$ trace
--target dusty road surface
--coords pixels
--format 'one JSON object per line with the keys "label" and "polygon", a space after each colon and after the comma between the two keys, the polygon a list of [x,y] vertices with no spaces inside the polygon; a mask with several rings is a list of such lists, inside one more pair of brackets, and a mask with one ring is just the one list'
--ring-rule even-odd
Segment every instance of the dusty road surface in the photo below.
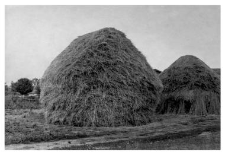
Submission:
{"label": "dusty road surface", "polygon": [[95,144],[91,145],[86,145],[78,146],[53,148],[53,149],[74,150],[220,150],[220,132],[204,132],[198,135],[182,137],[183,138],[168,139],[156,141],[152,141],[146,138],[147,139],[136,139],[118,142],[104,143]]}
{"label": "dusty road surface", "polygon": [[6,111],[6,134],[5,149],[9,150],[16,149],[71,149],[148,149],[146,150],[156,149],[220,149],[220,116],[216,115],[205,116],[205,117],[185,115],[163,115],[157,116],[153,122],[147,125],[132,127],[100,127],[96,128],[92,127],[82,127],[63,126],[49,125],[45,124],[43,112],[42,110],[25,111],[16,110],[14,111]]}

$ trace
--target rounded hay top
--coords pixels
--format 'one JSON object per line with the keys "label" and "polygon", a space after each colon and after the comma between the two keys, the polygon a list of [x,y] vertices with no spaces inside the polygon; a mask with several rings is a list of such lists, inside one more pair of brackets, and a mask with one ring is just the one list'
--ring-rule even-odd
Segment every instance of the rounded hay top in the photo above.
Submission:
{"label": "rounded hay top", "polygon": [[164,88],[161,97],[160,103],[157,108],[157,112],[162,113],[181,113],[181,114],[185,113],[202,115],[211,114],[220,114],[220,79],[218,75],[209,67],[202,61],[194,56],[188,55],[181,57],[177,60],[170,66],[162,72],[159,76],[162,81]]}
{"label": "rounded hay top", "polygon": [[66,49],[55,58],[45,72],[41,80],[41,90],[40,101],[45,106],[46,112],[46,118],[49,123],[70,125],[79,126],[119,126],[142,125],[151,122],[151,118],[159,98],[159,94],[162,89],[162,84],[156,74],[147,62],[145,57],[134,46],[129,39],[126,38],[125,34],[113,28],[104,28],[104,29],[83,35],[74,40]]}

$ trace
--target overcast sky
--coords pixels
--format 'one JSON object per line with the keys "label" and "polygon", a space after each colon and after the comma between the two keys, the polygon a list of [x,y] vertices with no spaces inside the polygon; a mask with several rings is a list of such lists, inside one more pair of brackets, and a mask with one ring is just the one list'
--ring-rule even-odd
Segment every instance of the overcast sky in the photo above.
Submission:
{"label": "overcast sky", "polygon": [[113,27],[124,32],[137,48],[146,56],[147,60],[152,67],[163,71],[172,63],[181,56],[186,55],[192,55],[196,56],[202,60],[208,65],[213,68],[220,68],[220,6],[6,6],[6,49],[5,54],[6,58],[6,82],[16,81],[20,78],[25,77],[31,79],[36,77],[41,78],[45,70],[54,58],[68,46],[73,39],[84,34],[106,27]]}

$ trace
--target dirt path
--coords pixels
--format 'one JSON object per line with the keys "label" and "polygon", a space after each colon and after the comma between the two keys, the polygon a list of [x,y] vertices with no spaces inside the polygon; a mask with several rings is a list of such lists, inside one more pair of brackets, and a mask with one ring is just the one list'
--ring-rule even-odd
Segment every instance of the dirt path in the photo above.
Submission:
{"label": "dirt path", "polygon": [[217,132],[204,132],[198,135],[182,137],[183,138],[168,139],[156,141],[152,141],[148,139],[135,139],[117,142],[104,143],[100,143],[96,144],[86,145],[58,148],[58,149],[67,150],[220,150],[220,133],[219,131]]}
{"label": "dirt path", "polygon": [[98,128],[92,129],[93,133],[89,128],[89,133],[83,138],[76,138],[72,139],[72,132],[68,133],[67,132],[67,136],[71,136],[69,140],[60,140],[54,141],[54,138],[48,142],[33,143],[27,144],[16,144],[6,145],[5,149],[9,150],[16,149],[58,149],[74,148],[79,147],[90,145],[94,145],[111,143],[115,143],[134,140],[147,140],[152,142],[157,141],[169,139],[174,139],[189,136],[193,136],[201,134],[203,132],[207,132],[220,131],[220,116],[195,117],[193,116],[178,116],[169,119],[169,118],[159,122],[152,123],[148,125],[141,126],[135,127],[129,127],[107,128]]}

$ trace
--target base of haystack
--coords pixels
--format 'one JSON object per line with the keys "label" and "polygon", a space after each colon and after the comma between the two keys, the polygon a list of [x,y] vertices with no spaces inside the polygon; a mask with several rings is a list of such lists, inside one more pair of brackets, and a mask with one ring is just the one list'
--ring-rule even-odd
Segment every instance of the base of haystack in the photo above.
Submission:
{"label": "base of haystack", "polygon": [[[149,111],[137,113],[121,114],[116,116],[115,115],[113,119],[112,116],[105,114],[106,116],[101,118],[96,116],[88,117],[88,116],[92,114],[87,114],[81,115],[84,117],[77,117],[73,114],[68,115],[67,111],[61,111],[63,110],[59,111],[45,112],[45,119],[46,123],[50,124],[59,125],[64,125],[80,127],[110,127],[129,126],[139,126],[148,124],[152,122],[152,118],[154,117],[154,113],[148,110]],[[89,118],[93,118],[94,119],[89,119]]]}
{"label": "base of haystack", "polygon": [[199,97],[195,99],[197,100],[187,100],[179,99],[169,98],[161,102],[162,103],[158,105],[156,109],[156,113],[163,114],[167,113],[180,114],[185,114],[200,115],[217,114],[217,115],[220,114],[220,101],[218,97],[215,96],[209,99],[207,101],[205,97]]}

